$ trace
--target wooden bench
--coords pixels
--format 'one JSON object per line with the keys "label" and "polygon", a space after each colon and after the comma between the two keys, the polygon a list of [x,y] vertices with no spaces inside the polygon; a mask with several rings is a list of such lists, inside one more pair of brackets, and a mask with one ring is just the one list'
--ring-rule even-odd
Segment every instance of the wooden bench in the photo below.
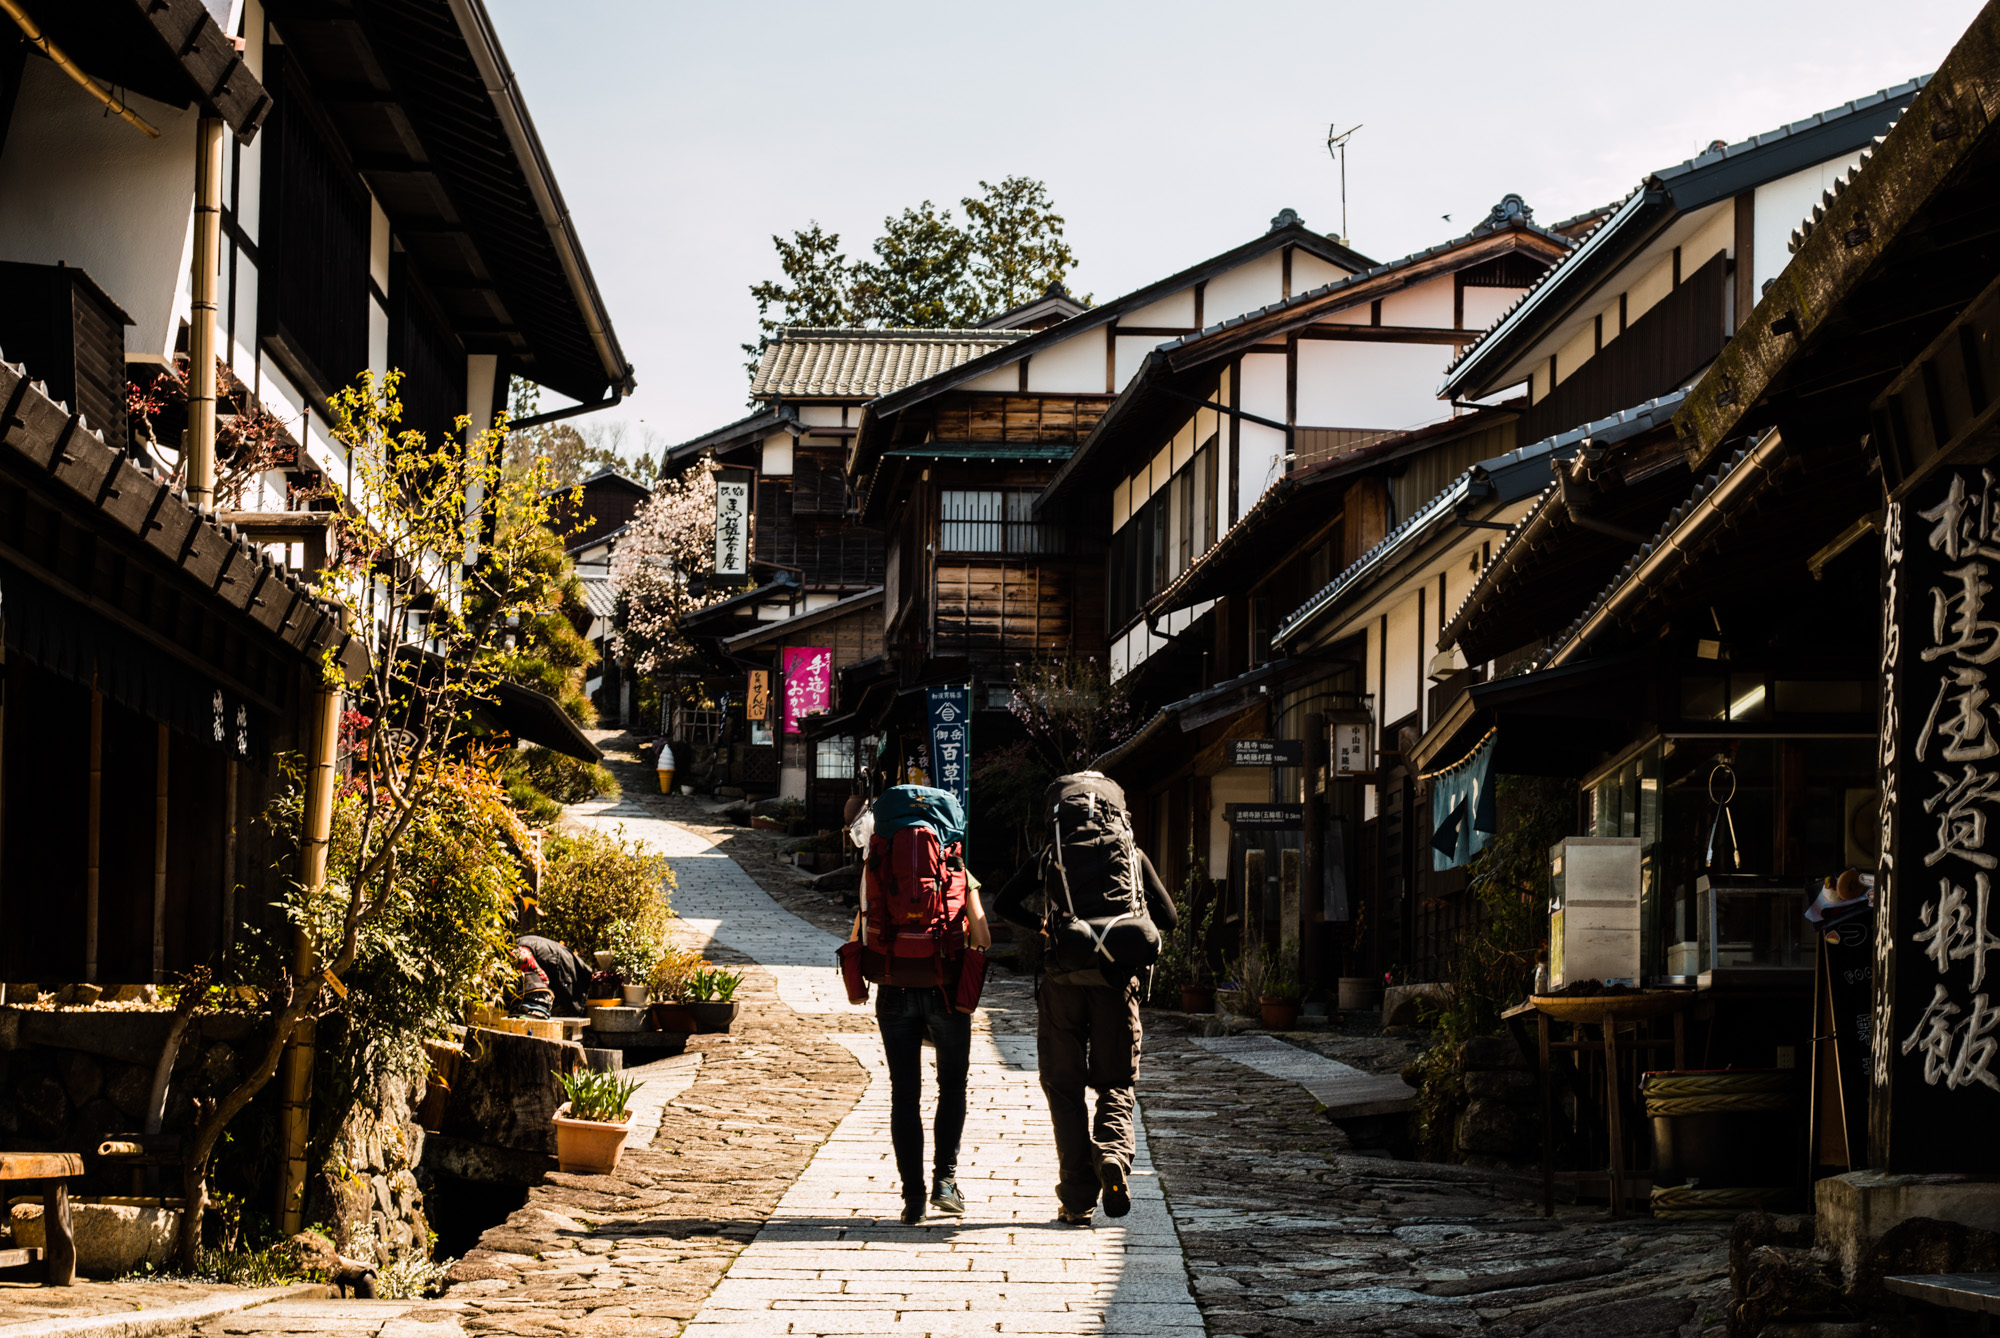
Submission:
{"label": "wooden bench", "polygon": [[45,1263],[47,1285],[72,1286],[76,1275],[76,1253],[66,1179],[86,1172],[81,1156],[68,1153],[0,1153],[0,1181],[41,1181],[44,1208],[45,1250],[21,1249],[0,1250],[0,1267],[11,1267],[34,1263],[39,1258]]}

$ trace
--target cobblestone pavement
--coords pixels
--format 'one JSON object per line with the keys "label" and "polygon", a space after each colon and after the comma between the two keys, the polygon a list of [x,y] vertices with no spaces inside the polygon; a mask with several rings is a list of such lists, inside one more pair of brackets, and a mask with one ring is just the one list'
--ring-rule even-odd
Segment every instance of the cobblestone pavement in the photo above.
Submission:
{"label": "cobblestone pavement", "polygon": [[[1607,1221],[1601,1208],[1561,1207],[1553,1220],[1540,1217],[1538,1176],[1357,1155],[1296,1080],[1268,1075],[1197,1045],[1178,1014],[1150,1014],[1141,1092],[1153,1153],[1210,1335],[1250,1338],[1360,1334],[1378,1338],[1473,1334],[1505,1338],[1689,1338],[1719,1328],[1727,1292],[1727,1224]],[[1365,1065],[1384,1056],[1381,1045],[1362,1041],[1347,1055],[1335,1041],[1315,1039],[1310,1048]]]}

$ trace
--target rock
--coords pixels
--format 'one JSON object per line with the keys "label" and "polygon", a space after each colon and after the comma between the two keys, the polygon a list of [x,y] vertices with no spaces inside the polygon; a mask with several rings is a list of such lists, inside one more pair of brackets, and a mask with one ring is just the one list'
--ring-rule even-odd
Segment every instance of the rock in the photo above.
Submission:
{"label": "rock", "polygon": [[118,1065],[112,1070],[104,1093],[129,1120],[143,1120],[147,1101],[150,1094],[151,1076],[145,1069],[130,1065]]}
{"label": "rock", "polygon": [[1539,1146],[1539,1126],[1532,1108],[1480,1097],[1472,1101],[1458,1119],[1456,1129],[1456,1145],[1461,1151],[1505,1156],[1512,1154],[1525,1155]]}
{"label": "rock", "polygon": [[1674,1338],[1695,1311],[1695,1302],[1686,1298],[1655,1297],[1625,1300],[1577,1310],[1559,1317],[1533,1330],[1528,1338]]}
{"label": "rock", "polygon": [[781,816],[786,806],[786,801],[778,797],[770,797],[754,801],[750,806],[753,815],[770,816]]}
{"label": "rock", "polygon": [[52,1077],[41,1075],[22,1083],[16,1093],[16,1109],[21,1129],[31,1137],[42,1140],[52,1140],[60,1137],[66,1129],[71,1107],[62,1085]]}
{"label": "rock", "polygon": [[71,1053],[62,1057],[58,1063],[64,1089],[71,1103],[79,1107],[96,1097],[102,1089],[104,1080],[103,1066],[96,1058],[84,1053]]}
{"label": "rock", "polygon": [[1476,1037],[1460,1046],[1459,1057],[1460,1066],[1464,1071],[1525,1069],[1527,1065],[1518,1045],[1509,1036]]}
{"label": "rock", "polygon": [[[132,1272],[144,1265],[163,1268],[169,1257],[178,1227],[180,1211],[159,1208],[73,1202],[71,1206],[78,1271],[92,1277],[113,1278]],[[16,1246],[33,1249],[47,1248],[40,1204],[21,1204],[11,1209],[11,1225]]]}
{"label": "rock", "polygon": [[554,1152],[553,1114],[564,1098],[553,1074],[583,1067],[582,1047],[576,1043],[476,1029],[445,1106],[440,1132],[459,1139],[538,1154]]}
{"label": "rock", "polygon": [[1465,1073],[1463,1081],[1464,1089],[1469,1097],[1524,1103],[1534,1100],[1538,1094],[1538,1085],[1534,1075],[1523,1070],[1476,1070]]}

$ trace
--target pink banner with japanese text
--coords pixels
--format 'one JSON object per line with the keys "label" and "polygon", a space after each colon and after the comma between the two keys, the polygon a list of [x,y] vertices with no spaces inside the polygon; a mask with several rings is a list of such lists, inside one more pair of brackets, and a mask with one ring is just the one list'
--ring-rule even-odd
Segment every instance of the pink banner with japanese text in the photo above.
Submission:
{"label": "pink banner with japanese text", "polygon": [[831,648],[807,647],[790,647],[783,651],[782,664],[784,679],[784,731],[788,734],[800,733],[800,720],[808,715],[830,709]]}

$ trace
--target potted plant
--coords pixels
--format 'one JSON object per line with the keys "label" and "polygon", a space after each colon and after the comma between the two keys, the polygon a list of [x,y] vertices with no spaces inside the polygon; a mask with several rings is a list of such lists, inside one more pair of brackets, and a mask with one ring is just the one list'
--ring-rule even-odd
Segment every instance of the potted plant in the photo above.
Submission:
{"label": "potted plant", "polygon": [[1296,967],[1298,948],[1296,942],[1286,942],[1275,961],[1270,962],[1266,970],[1259,998],[1260,1014],[1265,1027],[1271,1030],[1290,1030],[1296,1025],[1301,1005],[1302,989]]}
{"label": "potted plant", "polygon": [[[618,1006],[622,1001],[622,982],[616,972],[608,969],[603,969],[593,973],[586,994],[586,1004],[591,1007],[603,1007]],[[609,954],[600,953],[600,957],[608,958]]]}
{"label": "potted plant", "polygon": [[559,1170],[579,1174],[607,1174],[617,1168],[630,1127],[630,1100],[639,1083],[621,1079],[614,1073],[586,1068],[555,1075],[567,1100],[554,1112]]}
{"label": "potted plant", "polygon": [[1207,950],[1216,901],[1214,896],[1203,899],[1203,877],[1191,869],[1187,879],[1183,912],[1162,953],[1162,965],[1170,954],[1174,959],[1182,1011],[1192,1014],[1211,1014],[1215,1005],[1215,988]]}
{"label": "potted plant", "polygon": [[648,983],[664,954],[665,946],[656,936],[632,920],[615,920],[607,927],[606,938],[614,969],[623,984],[621,989],[624,1005],[642,1008],[647,1005]]}
{"label": "potted plant", "polygon": [[650,977],[650,990],[653,1001],[648,1010],[648,1025],[659,1031],[692,1034],[698,1029],[690,1001],[692,979],[706,964],[697,951],[666,945]]}
{"label": "potted plant", "polygon": [[689,982],[689,1005],[698,1033],[716,1033],[729,1031],[740,1009],[733,996],[743,979],[742,974],[721,968],[704,967],[693,974]]}

